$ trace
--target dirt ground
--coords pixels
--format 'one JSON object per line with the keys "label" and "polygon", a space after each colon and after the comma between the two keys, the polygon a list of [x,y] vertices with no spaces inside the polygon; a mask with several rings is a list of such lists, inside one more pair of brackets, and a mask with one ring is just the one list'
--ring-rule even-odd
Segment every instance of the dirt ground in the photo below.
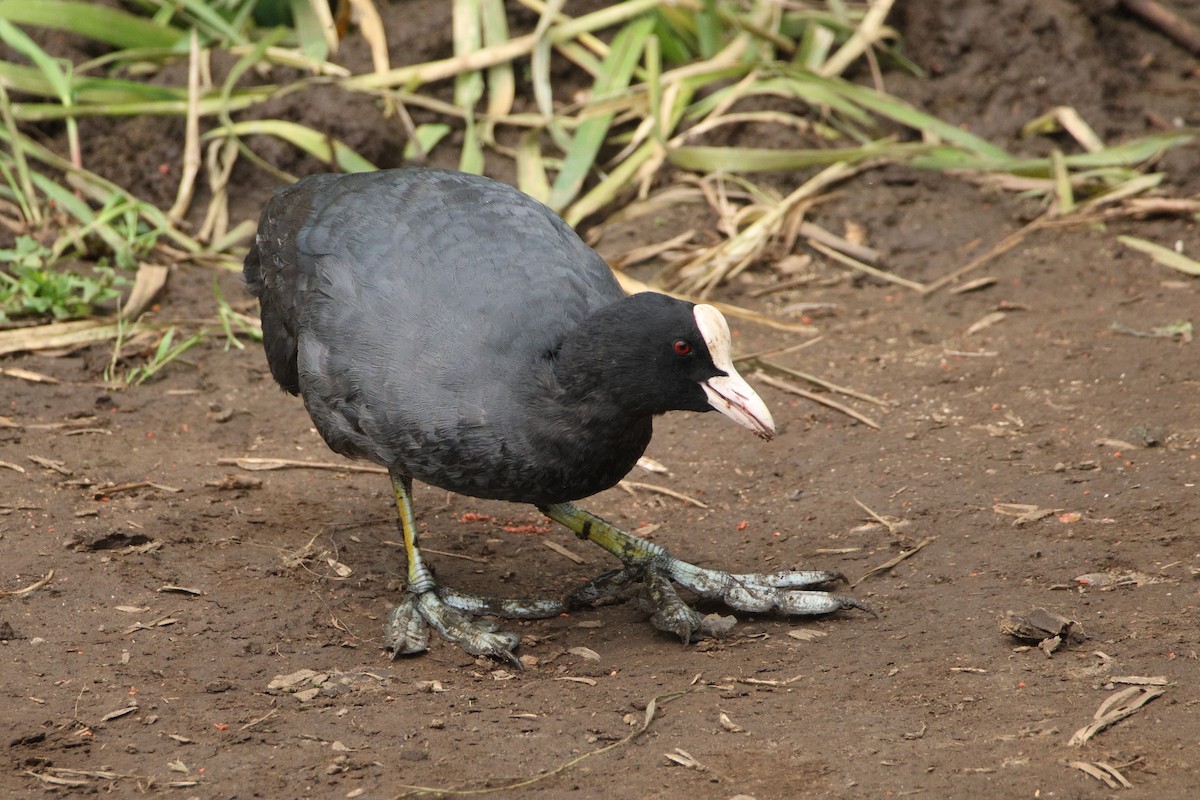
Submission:
{"label": "dirt ground", "polygon": [[[744,615],[728,639],[685,646],[653,630],[633,602],[510,627],[521,632],[528,669],[519,674],[436,641],[427,655],[390,662],[381,648],[384,617],[403,587],[390,487],[379,474],[303,469],[252,473],[219,462],[244,455],[340,463],[315,434],[300,402],[276,389],[257,346],[226,351],[216,338],[145,386],[110,392],[99,383],[109,348],[6,358],[0,365],[56,376],[57,386],[1,377],[0,460],[24,469],[0,468],[0,590],[16,591],[54,573],[39,589],[0,597],[0,793],[7,798],[99,794],[188,798],[394,798],[417,786],[481,790],[541,778],[496,796],[606,798],[1194,798],[1200,790],[1200,496],[1200,343],[1132,334],[1200,318],[1200,285],[1116,243],[1123,232],[1197,251],[1195,220],[1161,219],[1038,232],[976,273],[996,280],[981,291],[927,297],[818,263],[808,287],[751,297],[782,278],[768,265],[721,297],[785,316],[796,303],[835,304],[812,322],[820,338],[775,360],[883,400],[840,399],[880,423],[877,431],[827,407],[761,385],[782,432],[766,445],[717,415],[670,414],[658,423],[650,452],[670,473],[631,475],[704,501],[704,509],[646,491],[609,490],[584,505],[653,538],[690,561],[744,571],[808,567],[840,570],[853,579],[924,543],[903,562],[848,589],[880,610],[810,620]],[[1074,104],[1101,136],[1114,141],[1200,120],[1197,61],[1116,8],[1059,2],[906,3],[893,15],[911,57],[934,75],[925,82],[887,75],[890,90],[1021,153],[1047,146],[1018,136],[1023,122],[1057,104]],[[1032,201],[897,167],[848,183],[812,217],[833,231],[854,222],[897,274],[926,283],[967,263],[1038,213]],[[558,595],[612,565],[607,555],[546,524],[533,509],[417,488],[418,518],[441,580],[466,590],[511,596]],[[448,49],[448,4],[426,2],[392,26],[395,63],[433,58]],[[1001,617],[1038,608],[1075,620],[1074,634],[1053,655],[1001,632]],[[180,264],[161,300],[165,317],[211,309],[211,271]],[[1079,748],[1067,743],[1111,694],[1126,688],[1163,694]],[[137,153],[112,153],[135,168],[146,159],[179,162],[158,122],[105,123]],[[663,238],[670,226],[711,227],[708,211],[696,206],[659,226],[607,232],[599,244],[605,256]],[[1200,191],[1200,159],[1195,145],[1162,160],[1173,194]],[[749,352],[811,339],[736,322],[738,349]],[[240,211],[252,217],[271,190],[271,179],[245,169]],[[1133,787],[1111,790],[1071,762],[1112,764]],[[236,276],[221,277],[225,296],[250,309]],[[1196,24],[1200,4],[1175,3]]]}

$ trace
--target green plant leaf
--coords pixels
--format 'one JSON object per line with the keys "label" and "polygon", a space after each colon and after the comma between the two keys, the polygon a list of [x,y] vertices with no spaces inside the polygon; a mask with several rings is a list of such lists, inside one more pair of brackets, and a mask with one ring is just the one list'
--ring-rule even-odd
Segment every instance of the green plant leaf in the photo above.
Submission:
{"label": "green plant leaf", "polygon": [[0,0],[0,18],[16,24],[32,25],[66,31],[109,44],[121,49],[138,47],[173,48],[183,40],[186,32],[168,25],[161,25],[121,9],[95,3],[73,2],[66,0]]}
{"label": "green plant leaf", "polygon": [[1117,236],[1118,241],[1129,247],[1149,255],[1156,262],[1189,275],[1200,276],[1200,262],[1185,256],[1170,248],[1139,238],[1128,236]]}
{"label": "green plant leaf", "polygon": [[334,165],[346,172],[362,172],[375,171],[377,167],[354,151],[341,141],[302,125],[284,120],[247,120],[211,130],[203,136],[206,140],[222,136],[232,136],[241,137],[253,135],[263,135],[272,136],[288,142],[328,164]]}
{"label": "green plant leaf", "polygon": [[[607,134],[613,119],[613,113],[605,113],[585,120],[576,130],[563,161],[563,165],[553,184],[548,202],[551,208],[560,210],[577,196]],[[630,22],[614,37],[608,57],[604,62],[604,73],[593,85],[593,100],[602,99],[607,95],[626,89],[639,61],[647,39],[654,29],[657,19],[647,15]]]}

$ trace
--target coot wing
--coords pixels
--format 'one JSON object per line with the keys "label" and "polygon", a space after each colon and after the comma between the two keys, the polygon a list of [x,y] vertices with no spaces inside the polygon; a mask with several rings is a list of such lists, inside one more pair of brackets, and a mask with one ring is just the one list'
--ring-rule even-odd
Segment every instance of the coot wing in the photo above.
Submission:
{"label": "coot wing", "polygon": [[[554,213],[515,189],[468,175],[434,170],[402,170],[305,179],[276,196],[265,210],[256,245],[260,287],[248,267],[248,278],[262,300],[264,331],[274,374],[286,388],[301,392],[318,428],[334,450],[394,466],[448,488],[480,495],[481,461],[510,462],[526,449],[531,397],[551,391],[548,356],[585,315],[624,296],[606,264]],[[490,479],[498,492],[511,490],[493,468]]]}

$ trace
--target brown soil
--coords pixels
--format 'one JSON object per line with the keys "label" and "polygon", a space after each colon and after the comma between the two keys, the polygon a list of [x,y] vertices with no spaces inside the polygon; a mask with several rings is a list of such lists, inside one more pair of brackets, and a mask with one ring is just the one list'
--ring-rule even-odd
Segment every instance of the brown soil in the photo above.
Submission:
{"label": "brown soil", "polygon": [[[410,785],[480,789],[560,770],[507,797],[668,798],[1116,797],[1070,762],[1109,762],[1134,785],[1120,797],[1195,798],[1200,755],[1197,645],[1200,557],[1200,372],[1194,343],[1126,334],[1200,318],[1198,285],[1117,245],[1121,232],[1196,249],[1196,222],[1165,220],[1039,232],[980,271],[997,282],[975,293],[921,296],[824,267],[815,285],[750,301],[749,291],[779,279],[768,267],[723,296],[782,314],[794,303],[836,303],[835,314],[814,320],[823,338],[777,360],[886,400],[887,407],[848,401],[882,425],[878,432],[826,408],[763,386],[782,433],[766,445],[715,415],[671,415],[660,421],[650,452],[671,474],[633,476],[704,500],[706,511],[646,492],[607,491],[585,505],[627,526],[659,525],[652,538],[692,561],[745,571],[810,566],[859,575],[928,539],[923,550],[851,590],[881,611],[804,620],[744,615],[729,639],[685,647],[652,629],[633,603],[518,625],[530,668],[518,675],[435,640],[428,655],[390,662],[381,650],[383,620],[403,584],[390,492],[381,475],[309,470],[245,473],[218,460],[249,455],[334,462],[298,403],[274,387],[258,347],[226,350],[214,339],[147,385],[112,393],[98,385],[108,348],[11,358],[2,363],[59,377],[60,386],[5,378],[0,459],[25,470],[0,468],[0,589],[17,590],[54,571],[41,589],[0,599],[0,794],[10,798],[91,792],[188,798],[397,797]],[[932,80],[888,82],[931,110],[1023,152],[1041,145],[1017,139],[1021,123],[1057,104],[1075,104],[1104,138],[1150,133],[1161,120],[1199,124],[1196,61],[1107,2],[1085,16],[1074,2],[1030,2],[910,3],[893,19]],[[892,168],[851,183],[815,217],[831,230],[853,221],[900,275],[928,282],[967,263],[1038,212],[1025,201],[937,175]],[[468,499],[422,486],[417,497],[425,539],[444,583],[487,594],[559,595],[612,564],[607,556],[547,527],[532,508]],[[1163,677],[1165,694],[1079,748],[1067,743],[1126,676]],[[1087,638],[1069,640],[1051,656],[1000,632],[1000,617],[1041,607],[1075,620]],[[436,56],[449,28],[438,2],[392,26],[395,62]],[[164,315],[211,308],[211,272],[182,264],[172,273]],[[1197,149],[1166,159],[1173,191],[1197,192]],[[605,254],[666,237],[651,224],[602,239]],[[780,334],[742,323],[737,340],[745,353],[790,342]],[[241,216],[251,216],[270,191],[270,180],[246,169]],[[1019,524],[1000,504],[1028,504],[1053,513]],[[329,108],[294,108],[311,124],[346,113],[331,96]],[[81,770],[78,787],[45,783],[48,768]],[[273,678],[312,669],[320,678],[272,690]],[[700,207],[678,212],[686,226],[712,226]],[[623,744],[657,698],[657,713],[644,734]],[[157,486],[97,493],[95,486],[145,481]],[[971,334],[970,326],[1000,308],[1003,320]],[[579,554],[579,565],[545,546],[552,540]],[[244,298],[235,276],[224,277],[225,297]],[[1199,24],[1197,3],[1174,3]],[[33,456],[61,462],[60,472],[39,466]],[[856,500],[893,524],[875,524]],[[169,147],[152,158],[179,163]]]}

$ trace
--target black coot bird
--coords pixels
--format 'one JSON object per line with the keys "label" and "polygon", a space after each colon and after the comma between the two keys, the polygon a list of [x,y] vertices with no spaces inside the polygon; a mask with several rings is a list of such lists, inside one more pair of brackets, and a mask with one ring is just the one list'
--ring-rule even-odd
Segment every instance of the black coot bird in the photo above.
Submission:
{"label": "black coot bird", "polygon": [[384,465],[392,479],[407,556],[407,594],[389,618],[387,643],[394,655],[426,650],[429,625],[470,652],[511,660],[519,638],[474,620],[477,615],[528,618],[556,615],[568,607],[561,601],[506,600],[468,595],[437,583],[418,549],[411,499],[413,478],[460,494],[536,505],[547,516],[615,555],[625,566],[590,581],[571,600],[593,601],[640,580],[656,626],[687,639],[701,629],[701,617],[681,600],[672,583],[741,610],[817,615],[864,604],[853,598],[804,589],[840,578],[824,571],[735,574],[700,568],[573,505],[573,501],[612,487],[633,467],[651,440],[653,416],[672,410],[719,411],[766,440],[775,433],[767,406],[734,369],[728,325],[719,310],[653,293],[625,295],[604,261],[554,212],[514,188],[481,177],[430,168],[309,177],[278,193],[266,206],[244,269],[249,288],[260,300],[265,349],[272,375],[285,390],[301,396],[318,431],[334,452]]}

